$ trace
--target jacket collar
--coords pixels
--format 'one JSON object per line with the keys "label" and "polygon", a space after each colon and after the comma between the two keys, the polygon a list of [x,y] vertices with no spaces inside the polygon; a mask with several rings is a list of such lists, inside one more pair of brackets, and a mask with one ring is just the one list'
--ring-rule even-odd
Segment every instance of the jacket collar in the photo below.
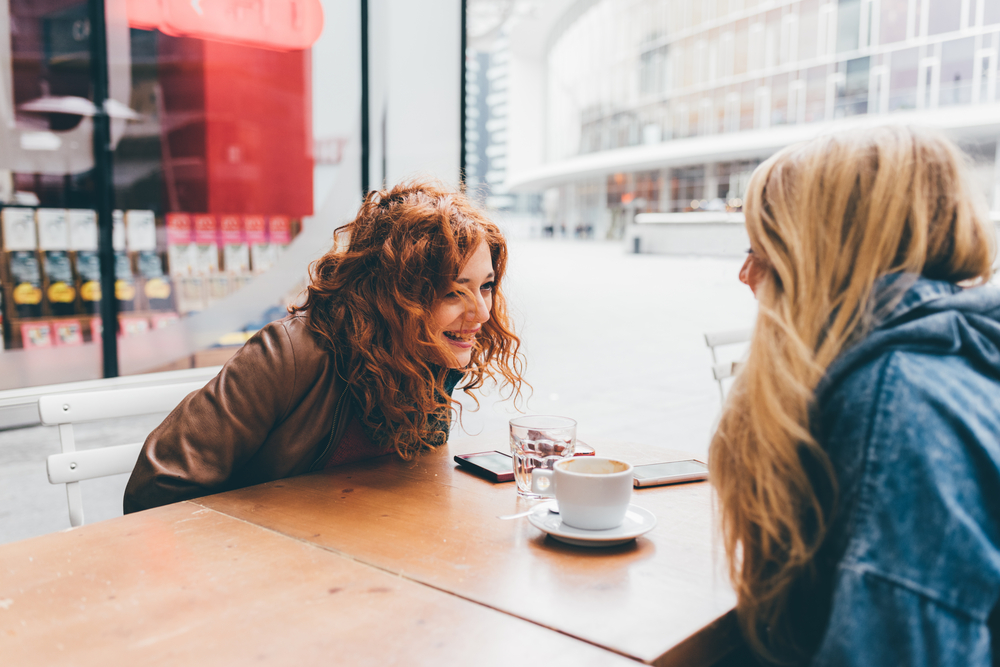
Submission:
{"label": "jacket collar", "polygon": [[913,273],[897,273],[880,277],[873,291],[875,307],[874,314],[876,323],[875,328],[880,329],[897,323],[911,313],[931,302],[954,294],[963,290],[958,285],[944,281],[929,279]]}

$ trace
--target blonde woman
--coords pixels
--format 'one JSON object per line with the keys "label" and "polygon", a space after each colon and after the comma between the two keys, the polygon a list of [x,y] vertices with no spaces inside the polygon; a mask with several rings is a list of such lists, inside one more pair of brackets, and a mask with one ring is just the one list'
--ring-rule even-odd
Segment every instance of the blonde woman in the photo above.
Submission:
{"label": "blonde woman", "polygon": [[821,665],[1000,665],[1000,289],[989,285],[997,235],[965,176],[962,156],[950,142],[936,135],[898,126],[826,136],[782,151],[757,168],[749,187],[745,217],[752,248],[740,276],[759,299],[759,313],[747,362],[728,399],[710,451],[711,478],[719,494],[723,532],[744,636],[757,657],[767,662]]}

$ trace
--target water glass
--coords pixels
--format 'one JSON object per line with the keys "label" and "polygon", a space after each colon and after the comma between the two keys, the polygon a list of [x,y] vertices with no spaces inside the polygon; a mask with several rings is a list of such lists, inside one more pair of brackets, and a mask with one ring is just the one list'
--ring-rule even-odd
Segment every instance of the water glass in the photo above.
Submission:
{"label": "water glass", "polygon": [[534,415],[520,417],[510,420],[510,441],[514,464],[515,479],[519,496],[530,498],[540,498],[539,494],[533,493],[531,489],[531,471],[536,468],[551,469],[557,461],[573,456],[576,443],[576,421],[565,417],[549,415]]}

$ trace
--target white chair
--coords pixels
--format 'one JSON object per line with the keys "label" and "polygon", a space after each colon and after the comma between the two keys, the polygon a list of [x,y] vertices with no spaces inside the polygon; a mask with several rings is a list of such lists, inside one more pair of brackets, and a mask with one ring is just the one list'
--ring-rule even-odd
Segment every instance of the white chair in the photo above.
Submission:
{"label": "white chair", "polygon": [[84,519],[80,481],[132,471],[142,446],[143,442],[80,451],[76,450],[73,426],[77,423],[142,415],[170,411],[190,393],[203,387],[207,381],[199,381],[133,388],[45,395],[38,399],[38,410],[42,424],[58,426],[62,453],[47,456],[47,470],[50,483],[66,485],[70,522],[73,527],[83,525]]}
{"label": "white chair", "polygon": [[725,395],[723,385],[723,380],[735,375],[742,364],[738,361],[719,363],[716,348],[724,346],[749,342],[752,335],[752,329],[738,329],[704,334],[706,344],[710,349],[713,364],[712,369],[714,377],[718,384],[721,402],[725,400]]}

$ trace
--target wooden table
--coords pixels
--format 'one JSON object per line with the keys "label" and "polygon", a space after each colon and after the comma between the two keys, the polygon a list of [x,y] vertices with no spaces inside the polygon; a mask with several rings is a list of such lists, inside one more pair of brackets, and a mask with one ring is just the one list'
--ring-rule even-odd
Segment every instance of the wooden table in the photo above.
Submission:
{"label": "wooden table", "polygon": [[[388,457],[200,499],[0,547],[0,652],[6,664],[243,664],[253,660],[288,663],[472,665],[534,663],[586,665],[636,664],[634,660],[661,665],[710,664],[736,643],[730,610],[735,598],[723,575],[724,557],[712,531],[710,488],[705,483],[637,490],[634,502],[656,513],[659,523],[652,532],[625,546],[597,549],[568,546],[548,537],[524,520],[500,521],[495,517],[528,507],[510,484],[492,484],[455,467],[451,455],[477,450],[473,441],[408,462]],[[634,463],[684,457],[658,449],[594,443],[599,454],[618,455]]]}

